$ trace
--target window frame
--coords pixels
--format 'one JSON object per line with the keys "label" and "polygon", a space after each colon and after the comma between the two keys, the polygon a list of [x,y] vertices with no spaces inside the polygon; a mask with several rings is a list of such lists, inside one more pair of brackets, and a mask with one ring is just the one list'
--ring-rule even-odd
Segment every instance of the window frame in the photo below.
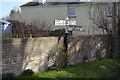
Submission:
{"label": "window frame", "polygon": [[[72,7],[68,7],[67,12],[68,17],[72,18],[76,17],[76,8]],[[69,10],[72,9],[74,10]],[[73,11],[75,12],[72,12]]]}

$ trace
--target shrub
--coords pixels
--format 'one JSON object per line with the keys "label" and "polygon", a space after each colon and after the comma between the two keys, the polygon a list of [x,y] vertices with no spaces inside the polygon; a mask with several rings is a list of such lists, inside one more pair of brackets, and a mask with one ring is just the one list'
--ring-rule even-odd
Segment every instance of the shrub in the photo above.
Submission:
{"label": "shrub", "polygon": [[65,29],[56,29],[58,30],[50,31],[49,32],[49,36],[64,36],[65,32]]}
{"label": "shrub", "polygon": [[28,69],[24,71],[20,74],[23,75],[32,75],[34,72],[30,69]]}

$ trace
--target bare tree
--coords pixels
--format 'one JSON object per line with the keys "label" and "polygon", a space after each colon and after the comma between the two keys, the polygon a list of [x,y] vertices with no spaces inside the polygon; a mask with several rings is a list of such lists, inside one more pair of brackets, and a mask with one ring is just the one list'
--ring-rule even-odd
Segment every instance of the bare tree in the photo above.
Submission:
{"label": "bare tree", "polygon": [[111,23],[110,25],[111,21],[111,18],[109,17],[108,19],[108,16],[112,16],[111,15],[111,6],[107,4],[103,3],[103,5],[99,5],[99,2],[95,7],[94,5],[94,9],[91,5],[89,8],[89,18],[97,28],[102,29],[104,35],[105,33],[110,34],[111,34],[112,30],[111,29],[111,25],[110,27]]}
{"label": "bare tree", "polygon": [[16,21],[13,25],[13,36],[16,37],[35,37],[48,36],[48,32],[50,29],[51,25],[46,21],[45,21],[38,19],[33,19],[35,20],[31,20],[33,21],[29,23],[25,22]]}
{"label": "bare tree", "polygon": [[15,9],[11,10],[10,14],[9,15],[9,20],[19,20],[21,16],[21,14],[19,10],[13,10]]}

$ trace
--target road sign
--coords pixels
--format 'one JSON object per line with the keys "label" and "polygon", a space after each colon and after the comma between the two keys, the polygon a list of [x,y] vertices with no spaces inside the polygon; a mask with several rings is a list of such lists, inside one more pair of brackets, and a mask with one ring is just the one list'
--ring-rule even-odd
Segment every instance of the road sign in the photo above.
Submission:
{"label": "road sign", "polygon": [[74,20],[67,20],[69,21],[63,20],[55,20],[55,26],[61,26],[72,25],[76,25],[76,21]]}
{"label": "road sign", "polygon": [[71,31],[83,31],[81,32],[85,31],[85,27],[81,26],[77,26],[76,23],[76,21],[74,20],[69,20],[67,16],[66,20],[55,20],[55,26],[66,26],[65,30],[66,32]]}
{"label": "road sign", "polygon": [[81,32],[85,31],[85,28],[73,28],[72,31],[81,31]]}
{"label": "road sign", "polygon": [[81,26],[68,26],[73,29],[71,30],[74,31],[81,31],[81,32],[85,31],[85,27]]}

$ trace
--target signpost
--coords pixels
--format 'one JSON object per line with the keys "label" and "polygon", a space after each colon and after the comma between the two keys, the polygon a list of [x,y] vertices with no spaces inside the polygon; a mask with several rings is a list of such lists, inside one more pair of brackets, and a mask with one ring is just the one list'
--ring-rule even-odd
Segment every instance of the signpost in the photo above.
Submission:
{"label": "signpost", "polygon": [[74,31],[81,31],[81,32],[85,31],[85,25],[84,27],[82,26],[78,26],[74,25],[76,26],[68,26],[73,29],[71,30]]}
{"label": "signpost", "polygon": [[76,21],[74,20],[68,20],[67,24],[66,25],[66,20],[55,20],[55,26],[61,26],[72,25],[76,25]]}
{"label": "signpost", "polygon": [[67,34],[69,30],[70,31],[86,31],[84,30],[86,29],[81,26],[76,26],[76,21],[74,20],[69,20],[68,16],[65,20],[55,20],[55,26],[66,26],[65,31]]}
{"label": "signpost", "polygon": [[55,26],[65,26],[65,30],[64,43],[65,50],[66,52],[68,47],[67,40],[69,31],[84,31],[86,29],[81,27],[83,26],[76,26],[76,21],[74,20],[69,20],[69,18],[67,16],[65,20],[55,20]]}

